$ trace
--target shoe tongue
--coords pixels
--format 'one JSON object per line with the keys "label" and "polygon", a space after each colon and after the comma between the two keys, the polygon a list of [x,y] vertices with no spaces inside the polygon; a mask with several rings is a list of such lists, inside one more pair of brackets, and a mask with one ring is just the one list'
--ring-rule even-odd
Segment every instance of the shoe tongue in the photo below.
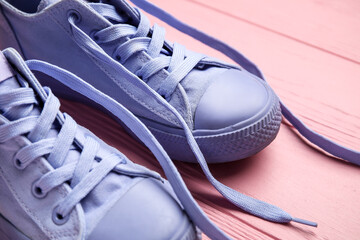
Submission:
{"label": "shoe tongue", "polygon": [[56,3],[60,1],[61,0],[41,0],[38,6],[37,11],[38,12],[39,12],[47,7]]}
{"label": "shoe tongue", "polygon": [[10,78],[12,78],[15,74],[13,70],[5,57],[1,51],[0,53],[0,83],[2,83],[6,81]]}
{"label": "shoe tongue", "polygon": [[[21,87],[27,87],[30,85],[18,75],[11,66],[1,51],[0,53],[0,95],[6,93],[11,90],[20,88]],[[32,109],[27,106],[18,106],[19,110],[25,110],[26,108],[32,110],[26,115],[39,115],[41,111],[39,107],[34,105]],[[4,116],[7,118],[11,121],[12,121],[16,120],[24,116],[17,116],[20,114],[13,113],[15,114]],[[0,112],[5,112],[10,109],[4,109],[0,108]],[[23,111],[19,111],[20,113]],[[19,109],[22,108],[24,109]]]}

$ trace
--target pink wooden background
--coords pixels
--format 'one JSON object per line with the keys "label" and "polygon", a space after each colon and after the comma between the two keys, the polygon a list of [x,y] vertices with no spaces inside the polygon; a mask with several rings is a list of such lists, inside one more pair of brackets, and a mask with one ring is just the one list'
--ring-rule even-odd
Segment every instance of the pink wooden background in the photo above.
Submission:
{"label": "pink wooden background", "polygon": [[[325,135],[351,148],[360,150],[360,1],[356,0],[254,0],[250,1],[242,0],[151,0],[177,17],[225,41],[240,50],[261,67],[271,85],[286,104],[310,126]],[[319,228],[313,228],[297,224],[282,225],[261,220],[238,210],[221,197],[206,180],[198,166],[194,164],[176,163],[189,188],[201,206],[214,222],[235,239],[360,239],[360,168],[337,160],[305,144],[288,125],[282,124],[279,135],[271,145],[258,154],[248,159],[232,163],[211,166],[212,173],[222,182],[241,192],[277,205],[286,210],[294,216],[318,222]],[[89,128],[107,142],[127,154],[129,158],[150,168],[162,172],[160,166],[148,150],[125,133],[122,128],[106,115],[81,104],[63,101],[63,109],[74,116],[79,123]],[[162,23],[167,28],[168,39],[185,44],[191,49],[225,59],[221,54],[208,48]]]}

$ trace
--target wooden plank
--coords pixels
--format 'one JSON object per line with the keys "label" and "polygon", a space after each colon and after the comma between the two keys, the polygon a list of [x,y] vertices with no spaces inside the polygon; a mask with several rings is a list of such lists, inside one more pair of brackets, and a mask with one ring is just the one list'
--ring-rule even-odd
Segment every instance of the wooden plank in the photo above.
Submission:
{"label": "wooden plank", "polygon": [[257,0],[253,1],[239,0],[209,1],[203,0],[185,0],[200,5],[210,11],[216,11],[220,14],[228,16],[265,30],[304,44],[325,52],[335,55],[349,61],[360,63],[360,52],[359,48],[360,34],[360,1],[352,0],[348,1],[334,0],[299,0],[293,1],[281,0],[269,1]]}
{"label": "wooden plank", "polygon": [[[329,136],[347,146],[359,149],[360,143],[360,106],[359,83],[360,71],[358,61],[360,50],[354,37],[359,25],[349,25],[347,30],[339,29],[346,21],[353,21],[357,14],[354,1],[329,1],[321,7],[324,1],[293,1],[286,3],[279,1],[271,1],[272,8],[264,8],[271,3],[259,0],[253,3],[247,3],[246,13],[239,13],[245,1],[238,1],[229,8],[226,4],[231,0],[196,1],[212,6],[212,8],[187,0],[170,1],[159,0],[151,0],[179,18],[222,39],[241,50],[262,68],[270,83],[283,100],[309,125],[323,134]],[[219,195],[208,182],[196,164],[176,163],[189,188],[211,219],[235,239],[359,239],[360,233],[360,168],[348,164],[327,156],[305,144],[290,128],[283,124],[278,136],[272,144],[260,153],[244,161],[210,166],[213,174],[223,183],[243,193],[277,205],[297,217],[317,221],[320,226],[316,229],[296,224],[283,225],[267,222],[239,211]],[[62,101],[64,110],[71,114],[81,124],[87,127],[107,142],[125,153],[131,160],[161,172],[161,168],[149,151],[126,134],[118,124],[102,113],[81,104],[75,104],[68,101]],[[176,31],[168,28],[168,38],[184,44],[192,49],[225,59],[225,57]],[[294,29],[306,29],[310,28],[316,16],[326,16],[332,24],[337,21],[343,24],[335,24],[336,31],[342,32],[341,36],[324,31],[309,29],[312,33],[297,33]],[[242,16],[246,21],[212,10],[221,6],[224,11],[232,11]],[[276,30],[272,31],[249,23],[249,20]],[[312,13],[306,18],[301,14],[305,8]],[[331,48],[340,41],[344,44],[339,49]],[[322,49],[313,47],[305,42],[317,43]],[[294,37],[285,37],[275,31]],[[288,12],[293,18],[286,18]],[[345,57],[355,60],[350,62]]]}

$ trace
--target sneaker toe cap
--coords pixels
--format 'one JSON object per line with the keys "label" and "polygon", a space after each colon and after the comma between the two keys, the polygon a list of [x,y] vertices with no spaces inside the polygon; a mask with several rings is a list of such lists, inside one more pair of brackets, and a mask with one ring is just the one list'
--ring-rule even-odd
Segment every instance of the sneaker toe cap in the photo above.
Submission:
{"label": "sneaker toe cap", "polygon": [[195,112],[194,121],[194,125],[196,130],[200,129],[213,130],[225,128],[252,119],[255,121],[262,116],[258,116],[264,109],[268,105],[273,93],[266,83],[247,72],[233,69],[229,69],[216,78],[207,89],[200,100]]}

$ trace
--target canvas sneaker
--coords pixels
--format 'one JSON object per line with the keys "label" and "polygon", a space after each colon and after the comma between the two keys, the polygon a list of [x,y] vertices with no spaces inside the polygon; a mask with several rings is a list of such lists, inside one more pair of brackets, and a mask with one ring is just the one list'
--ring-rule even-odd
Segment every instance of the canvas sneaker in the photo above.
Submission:
{"label": "canvas sneaker", "polygon": [[[207,162],[212,163],[232,161],[248,157],[258,152],[270,144],[277,135],[281,121],[281,114],[279,100],[267,83],[239,66],[232,65],[207,56],[187,50],[184,46],[165,40],[165,30],[157,25],[151,26],[146,16],[137,9],[132,7],[124,0],[89,1],[69,0],[1,0],[2,12],[0,16],[0,48],[11,46],[19,50],[26,59],[39,59],[49,62],[73,72],[101,91],[115,99],[141,119],[157,138],[173,159],[195,162],[196,160],[190,148],[179,120],[169,111],[169,107],[175,108],[191,130]],[[60,96],[78,100],[77,96],[54,86],[54,91]],[[164,101],[168,106],[162,106],[158,101]],[[45,84],[56,85],[50,81]]]}
{"label": "canvas sneaker", "polygon": [[[164,239],[193,240],[201,238],[167,181],[158,174],[132,162],[120,152],[107,145],[86,129],[77,125],[70,116],[59,111],[60,104],[49,88],[42,88],[15,50],[7,49],[0,56],[0,230],[0,240],[57,239],[107,240],[130,239]],[[214,234],[208,234],[215,239],[222,239]]]}

